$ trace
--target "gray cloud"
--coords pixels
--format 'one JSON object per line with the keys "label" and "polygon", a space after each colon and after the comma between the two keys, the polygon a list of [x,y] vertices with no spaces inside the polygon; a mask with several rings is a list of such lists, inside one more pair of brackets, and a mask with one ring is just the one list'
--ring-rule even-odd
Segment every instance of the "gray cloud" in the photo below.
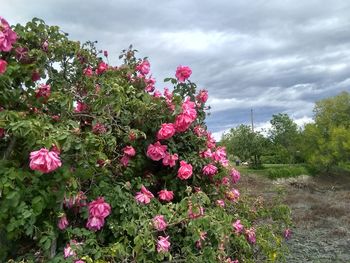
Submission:
{"label": "gray cloud", "polygon": [[[165,77],[172,76],[178,64],[189,65],[193,70],[192,80],[209,91],[212,115],[208,118],[208,127],[216,132],[236,124],[245,123],[247,112],[249,117],[250,108],[254,108],[257,122],[263,123],[269,120],[272,114],[284,111],[297,119],[311,117],[313,105],[315,101],[338,93],[343,90],[349,90],[350,54],[350,2],[345,0],[324,1],[320,0],[299,1],[289,0],[234,0],[224,0],[218,1],[200,0],[137,1],[133,0],[113,1],[79,1],[73,0],[47,1],[41,0],[33,1],[29,4],[23,0],[3,0],[1,6],[2,15],[12,23],[25,22],[35,16],[42,18],[49,24],[57,24],[73,38],[83,41],[90,40],[99,40],[99,48],[109,50],[110,55],[116,58],[120,51],[131,43],[140,51],[140,56],[149,56],[154,74],[160,90],[166,85],[161,82]],[[117,58],[112,61],[117,63]]]}

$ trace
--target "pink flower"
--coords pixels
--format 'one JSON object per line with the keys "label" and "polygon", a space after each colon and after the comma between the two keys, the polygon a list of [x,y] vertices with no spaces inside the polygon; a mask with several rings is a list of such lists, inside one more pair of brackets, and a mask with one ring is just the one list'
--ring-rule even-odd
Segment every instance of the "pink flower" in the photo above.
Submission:
{"label": "pink flower", "polygon": [[148,147],[147,152],[147,156],[151,159],[155,161],[158,161],[164,158],[167,148],[167,146],[165,145],[161,145],[159,141],[158,141],[154,144],[150,144]]}
{"label": "pink flower", "polygon": [[35,90],[36,96],[36,98],[41,98],[39,97],[48,98],[50,95],[51,91],[51,87],[50,85],[40,84],[38,88]]}
{"label": "pink flower", "polygon": [[45,148],[39,149],[41,150],[31,152],[30,155],[30,167],[32,170],[36,170],[41,172],[44,173],[48,173],[55,170],[62,165],[61,161],[57,153],[53,151],[50,151]]}
{"label": "pink flower", "polygon": [[171,100],[172,100],[173,97],[173,93],[168,91],[170,90],[168,88],[164,88],[164,95],[166,99]]}
{"label": "pink flower", "polygon": [[157,252],[160,253],[164,252],[168,252],[170,248],[170,244],[171,245],[169,241],[168,242],[169,236],[164,237],[162,236],[158,236],[157,247]]}
{"label": "pink flower", "polygon": [[32,74],[31,78],[33,82],[38,81],[41,77],[39,72],[35,70],[35,71],[32,72]]}
{"label": "pink flower", "polygon": [[222,178],[221,183],[223,185],[224,185],[228,186],[230,183],[230,182],[229,178],[225,176],[225,177]]}
{"label": "pink flower", "polygon": [[168,166],[172,167],[175,166],[176,162],[178,159],[178,155],[176,154],[171,155],[170,153],[166,152],[164,157],[162,161],[162,162],[164,166]]}
{"label": "pink flower", "polygon": [[103,134],[107,132],[107,130],[104,124],[98,123],[96,123],[92,128],[92,132],[96,134]]}
{"label": "pink flower", "polygon": [[198,95],[196,96],[198,97],[196,97],[199,102],[204,103],[207,101],[208,97],[208,92],[205,90],[200,90]]}
{"label": "pink flower", "polygon": [[218,169],[215,165],[209,164],[205,166],[204,166],[202,170],[203,174],[208,176],[212,176],[216,174]]}
{"label": "pink flower", "polygon": [[108,64],[106,64],[106,63],[102,61],[103,62],[100,62],[97,69],[96,68],[96,73],[99,75],[105,72],[108,68]]}
{"label": "pink flower", "polygon": [[48,40],[45,40],[42,44],[42,46],[41,47],[44,52],[47,52],[48,50],[49,44]]}
{"label": "pink flower", "polygon": [[127,146],[123,148],[123,151],[125,155],[132,157],[136,155],[136,153],[135,149],[131,146]]}
{"label": "pink flower", "polygon": [[165,189],[166,190],[162,190],[158,192],[159,199],[162,201],[171,202],[174,197],[173,191],[169,191]]}
{"label": "pink flower", "polygon": [[73,262],[76,263],[84,263],[86,262],[80,259]]}
{"label": "pink flower", "polygon": [[4,60],[0,59],[0,74],[4,74],[6,71],[8,63]]}
{"label": "pink flower", "polygon": [[186,114],[180,114],[176,117],[175,122],[175,127],[177,132],[183,132],[187,130],[190,126],[194,120],[193,119],[192,117]]}
{"label": "pink flower", "polygon": [[182,114],[186,114],[187,115],[193,120],[195,120],[197,116],[197,112],[195,108],[195,104],[196,103],[192,102],[188,97],[182,105]]}
{"label": "pink flower", "polygon": [[160,98],[162,96],[160,92],[157,90],[156,90],[153,95],[155,98]]}
{"label": "pink flower", "polygon": [[217,205],[221,207],[225,207],[225,203],[224,200],[220,199],[221,200],[217,200],[216,203]]}
{"label": "pink flower", "polygon": [[167,226],[167,222],[165,220],[163,215],[156,215],[153,219],[153,224],[154,228],[158,231],[163,231],[165,230]]}
{"label": "pink flower", "polygon": [[189,207],[188,214],[189,218],[191,219],[195,219],[204,215],[204,208],[202,206],[198,206],[197,209],[196,207],[194,212],[191,204]]}
{"label": "pink flower", "polygon": [[148,60],[143,60],[143,61],[139,63],[136,67],[136,70],[142,74],[143,75],[147,75],[150,71],[150,64]]}
{"label": "pink flower", "polygon": [[211,133],[209,132],[207,132],[207,147],[211,149],[215,147],[216,146],[216,142]]}
{"label": "pink flower", "polygon": [[71,247],[69,243],[68,243],[64,249],[64,258],[69,258],[67,257],[75,256],[76,254],[76,253]]}
{"label": "pink flower", "polygon": [[249,243],[254,244],[256,243],[256,237],[255,228],[251,227],[251,228],[245,230],[245,234],[247,239]]}
{"label": "pink flower", "polygon": [[86,226],[89,230],[96,231],[100,230],[103,227],[104,223],[104,218],[102,217],[89,216]]}
{"label": "pink flower", "polygon": [[223,159],[226,159],[226,151],[225,147],[217,147],[216,151],[214,152],[212,156],[213,160],[218,162]]}
{"label": "pink flower", "polygon": [[98,197],[97,199],[89,203],[88,207],[89,211],[89,216],[100,217],[104,218],[108,216],[111,212],[111,208],[110,205],[106,202],[105,201],[103,197]]}
{"label": "pink flower", "polygon": [[4,18],[0,17],[0,51],[7,52],[8,52],[12,49],[12,45],[13,45],[17,38],[17,34],[13,31],[8,23]]}
{"label": "pink flower", "polygon": [[206,134],[206,132],[204,128],[202,126],[198,125],[194,127],[194,133],[199,137],[200,137]]}
{"label": "pink flower", "polygon": [[150,77],[147,79],[145,79],[146,84],[145,91],[148,92],[153,92],[155,90],[155,86],[156,80],[154,78]]}
{"label": "pink flower", "polygon": [[180,167],[178,171],[177,177],[181,179],[181,180],[185,180],[189,179],[192,175],[192,165],[184,161],[180,161]]}
{"label": "pink flower", "polygon": [[239,171],[235,170],[237,169],[232,168],[230,173],[232,182],[235,183],[237,183],[238,182],[240,178],[240,174]]}
{"label": "pink flower", "polygon": [[78,101],[74,111],[77,112],[77,113],[86,111],[88,108],[88,107],[85,103]]}
{"label": "pink flower", "polygon": [[66,229],[69,224],[69,223],[67,219],[66,214],[63,214],[59,219],[58,223],[58,227],[61,231],[62,230]]}
{"label": "pink flower", "polygon": [[158,140],[167,139],[171,138],[175,133],[176,132],[174,124],[170,123],[164,123],[161,125],[161,129],[160,129],[157,134],[157,138]]}
{"label": "pink flower", "polygon": [[238,234],[242,232],[244,228],[244,226],[242,225],[240,220],[236,220],[232,225],[233,228],[235,233]]}
{"label": "pink flower", "polygon": [[141,187],[141,191],[136,193],[136,194],[135,198],[137,202],[146,204],[150,203],[150,201],[154,196],[153,194],[142,185]]}
{"label": "pink flower", "polygon": [[120,158],[120,162],[121,162],[123,166],[127,166],[129,162],[130,158],[128,155],[123,155],[121,159]]}
{"label": "pink flower", "polygon": [[83,74],[86,76],[92,76],[93,75],[93,71],[91,67],[89,66],[83,70]]}
{"label": "pink flower", "polygon": [[81,191],[75,195],[67,197],[66,196],[65,194],[63,201],[64,208],[65,207],[69,209],[73,207],[81,207],[86,206],[86,200],[87,198],[85,194]]}
{"label": "pink flower", "polygon": [[106,50],[103,52],[105,57],[108,57],[108,51]]}
{"label": "pink flower", "polygon": [[212,157],[212,153],[210,148],[207,149],[207,150],[201,153],[201,156],[204,158],[211,158]]}
{"label": "pink flower", "polygon": [[187,66],[180,66],[182,65],[178,66],[176,71],[175,75],[179,82],[183,82],[188,79],[191,75],[192,74],[192,70]]}
{"label": "pink flower", "polygon": [[205,240],[207,236],[207,232],[201,231],[200,230],[200,235],[199,240],[197,240],[195,244],[198,249],[202,248],[202,241],[206,241]]}
{"label": "pink flower", "polygon": [[287,228],[287,230],[286,228],[283,234],[285,239],[287,240],[291,238],[292,233],[291,229]]}
{"label": "pink flower", "polygon": [[226,195],[227,199],[231,200],[229,201],[237,202],[239,198],[240,194],[238,190],[236,189],[231,189],[231,191],[227,192]]}
{"label": "pink flower", "polygon": [[232,260],[231,258],[227,258],[224,263],[239,263],[238,259]]}

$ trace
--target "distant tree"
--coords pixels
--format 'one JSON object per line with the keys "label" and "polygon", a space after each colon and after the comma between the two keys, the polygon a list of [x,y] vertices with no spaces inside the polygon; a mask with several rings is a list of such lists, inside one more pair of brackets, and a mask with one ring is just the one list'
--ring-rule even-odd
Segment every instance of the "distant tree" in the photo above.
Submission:
{"label": "distant tree", "polygon": [[270,120],[271,126],[269,130],[269,137],[272,143],[271,148],[274,158],[276,162],[289,163],[293,163],[296,161],[298,153],[298,143],[300,136],[297,125],[287,114],[283,113],[278,113],[280,114],[273,115],[271,121]]}
{"label": "distant tree", "polygon": [[222,140],[222,144],[226,146],[227,152],[232,155],[238,156],[241,160],[245,161],[249,161],[253,167],[259,167],[261,164],[261,157],[263,154],[267,143],[267,139],[263,135],[258,132],[253,132],[249,126],[243,124],[235,128],[232,128],[229,132],[223,135]]}

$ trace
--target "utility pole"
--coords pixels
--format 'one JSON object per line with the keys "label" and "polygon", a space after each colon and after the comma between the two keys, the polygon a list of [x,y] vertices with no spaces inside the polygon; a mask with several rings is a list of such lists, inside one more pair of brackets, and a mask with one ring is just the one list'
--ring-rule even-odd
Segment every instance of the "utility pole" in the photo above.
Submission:
{"label": "utility pole", "polygon": [[251,127],[253,134],[254,132],[254,124],[253,113],[253,109],[251,109]]}

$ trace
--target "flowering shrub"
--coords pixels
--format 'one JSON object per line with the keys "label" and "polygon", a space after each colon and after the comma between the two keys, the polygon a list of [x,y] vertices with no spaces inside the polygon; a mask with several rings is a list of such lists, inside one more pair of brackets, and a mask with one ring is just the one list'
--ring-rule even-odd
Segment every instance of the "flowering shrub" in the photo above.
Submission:
{"label": "flowering shrub", "polygon": [[69,39],[54,26],[47,26],[42,20],[34,19],[25,26],[17,25],[13,28],[1,17],[0,32],[0,152],[2,158],[0,162],[0,261],[9,260],[31,262],[128,262],[159,262],[169,260],[191,262],[236,262],[273,261],[283,258],[284,249],[282,239],[289,224],[288,209],[282,206],[268,210],[256,201],[252,204],[241,195],[236,184],[240,177],[238,172],[230,169],[224,148],[218,146],[205,125],[207,90],[196,91],[196,84],[190,81],[191,69],[186,66],[178,66],[173,78],[166,79],[173,89],[164,88],[164,96],[155,87],[155,81],[150,74],[151,65],[147,59],[137,59],[132,47],[122,52],[120,66],[109,66],[102,56],[108,57],[108,52],[98,51],[91,42],[82,45]]}

